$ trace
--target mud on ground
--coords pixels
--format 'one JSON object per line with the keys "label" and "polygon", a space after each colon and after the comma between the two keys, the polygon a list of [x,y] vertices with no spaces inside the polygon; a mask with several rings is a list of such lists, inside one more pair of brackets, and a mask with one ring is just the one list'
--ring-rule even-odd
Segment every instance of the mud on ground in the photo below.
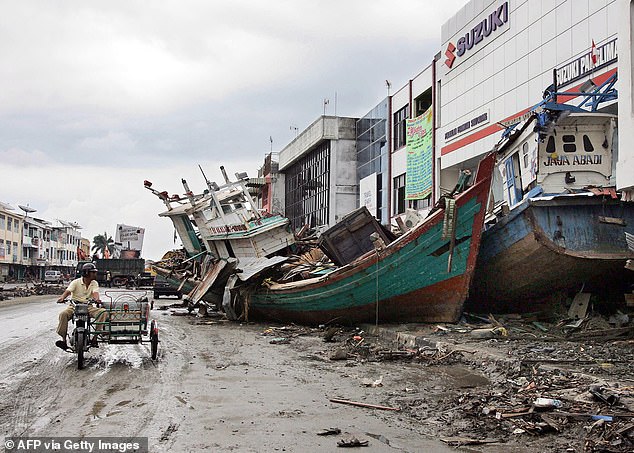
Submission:
{"label": "mud on ground", "polygon": [[[604,319],[589,318],[575,328],[566,328],[564,324],[532,323],[525,320],[502,319],[486,325],[415,326],[416,346],[404,346],[386,339],[394,335],[373,336],[360,329],[329,328],[320,330],[289,326],[270,328],[262,333],[271,337],[271,343],[290,343],[291,347],[302,350],[307,364],[339,367],[342,379],[354,379],[366,388],[367,401],[398,410],[399,421],[425,436],[437,438],[464,451],[508,452],[634,452],[634,357],[632,329],[609,326]],[[392,418],[395,414],[375,409],[376,416]]]}

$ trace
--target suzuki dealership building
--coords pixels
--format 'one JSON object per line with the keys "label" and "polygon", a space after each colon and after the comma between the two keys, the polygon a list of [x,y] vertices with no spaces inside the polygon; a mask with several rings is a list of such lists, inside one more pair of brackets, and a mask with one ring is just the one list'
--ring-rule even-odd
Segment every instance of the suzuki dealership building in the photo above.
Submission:
{"label": "suzuki dealership building", "polygon": [[[592,86],[587,81],[591,78],[594,85],[600,85],[617,71],[619,9],[618,0],[512,0],[504,1],[472,0],[442,26],[442,52],[436,62],[436,167],[440,172],[439,183],[441,187],[451,187],[456,181],[459,169],[472,166],[500,140],[504,127],[520,121],[532,106],[541,101],[544,91],[556,81],[558,92],[578,92]],[[602,105],[601,111],[617,114],[617,105]],[[558,102],[578,103],[582,98],[560,97]]]}

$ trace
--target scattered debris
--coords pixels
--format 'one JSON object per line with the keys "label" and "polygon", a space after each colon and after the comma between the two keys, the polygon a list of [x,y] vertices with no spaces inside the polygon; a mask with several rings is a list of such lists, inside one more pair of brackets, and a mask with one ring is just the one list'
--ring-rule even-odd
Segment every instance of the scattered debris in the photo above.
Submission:
{"label": "scattered debris", "polygon": [[352,438],[343,439],[337,442],[337,446],[340,447],[365,447],[369,445],[369,441],[365,440],[366,441],[361,441],[355,437],[350,437]]}
{"label": "scattered debris", "polygon": [[336,435],[340,434],[342,430],[336,427],[332,427],[330,428],[326,428],[316,434],[320,436]]}
{"label": "scattered debris", "polygon": [[361,407],[368,408],[383,410],[395,411],[399,411],[402,409],[398,407],[392,407],[377,405],[366,403],[352,401],[339,399],[330,399],[329,402],[344,404]]}
{"label": "scattered debris", "polygon": [[375,380],[368,378],[363,378],[362,381],[362,385],[366,387],[372,387],[372,388],[376,387],[380,387],[384,384],[382,384],[383,377],[382,375],[379,379]]}

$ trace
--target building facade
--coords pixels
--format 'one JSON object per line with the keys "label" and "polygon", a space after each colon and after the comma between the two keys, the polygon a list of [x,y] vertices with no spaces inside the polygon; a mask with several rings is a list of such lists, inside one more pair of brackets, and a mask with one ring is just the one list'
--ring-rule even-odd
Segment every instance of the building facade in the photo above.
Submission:
{"label": "building facade", "polygon": [[[500,140],[504,127],[521,121],[530,108],[542,100],[544,91],[555,83],[559,92],[579,92],[594,85],[599,86],[617,71],[619,39],[618,41],[619,6],[616,0],[471,0],[442,26],[442,50],[435,62],[437,71],[436,163],[440,170],[439,187],[452,187],[457,180],[460,169],[475,168],[478,160]],[[569,95],[558,100],[577,105],[581,98]],[[601,111],[616,113],[616,103],[602,105]]]}
{"label": "building facade", "polygon": [[29,212],[19,213],[9,204],[0,202],[0,281],[42,280],[46,270],[58,270],[67,275],[74,275],[74,271],[77,265],[79,250],[90,250],[90,241],[81,238],[80,226],[72,222],[58,220],[51,222],[30,216]]}
{"label": "building facade", "polygon": [[341,217],[356,209],[358,201],[358,193],[356,151],[356,126],[357,118],[351,118],[331,116],[321,116],[303,131],[279,153],[279,171],[284,174],[285,188],[285,216],[290,220],[292,229],[297,230],[307,223],[310,227],[330,226],[336,224]]}
{"label": "building facade", "polygon": [[634,31],[634,1],[630,0],[618,0],[619,36],[624,38],[620,40],[619,65],[619,79],[622,87],[618,104],[619,126],[619,155],[616,169],[617,173],[616,177],[617,189],[622,190],[628,200],[634,201],[634,82],[632,65],[634,64],[632,42],[632,38]]}
{"label": "building facade", "polygon": [[21,238],[23,225],[22,220],[22,216],[16,212],[13,207],[8,204],[0,202],[0,281],[4,281],[18,278],[20,274],[21,254],[22,242]]}

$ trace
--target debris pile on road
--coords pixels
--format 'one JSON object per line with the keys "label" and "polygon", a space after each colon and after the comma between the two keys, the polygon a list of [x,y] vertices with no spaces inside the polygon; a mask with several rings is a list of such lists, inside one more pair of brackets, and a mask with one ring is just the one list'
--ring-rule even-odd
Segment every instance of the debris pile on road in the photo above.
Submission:
{"label": "debris pile on road", "polygon": [[34,283],[25,285],[24,287],[20,286],[5,289],[4,287],[0,287],[0,301],[15,298],[26,297],[38,295],[61,294],[66,287],[62,285],[53,285],[45,283]]}
{"label": "debris pile on road", "polygon": [[[634,452],[634,339],[625,313],[602,316],[596,313],[584,313],[582,318],[575,320],[529,315],[484,316],[466,315],[462,323],[451,325],[421,325],[415,336],[418,340],[415,346],[378,338],[359,328],[322,326],[318,332],[323,341],[320,352],[311,356],[331,365],[369,370],[365,373],[343,371],[343,376],[358,378],[361,386],[366,387],[380,407],[400,408],[402,416],[420,421],[421,433],[441,439],[451,446],[530,443],[537,451]],[[404,367],[412,370],[412,381],[395,383],[388,370]],[[432,382],[416,380],[416,367],[424,367],[438,378]],[[288,339],[297,326],[272,329],[269,334]]]}

